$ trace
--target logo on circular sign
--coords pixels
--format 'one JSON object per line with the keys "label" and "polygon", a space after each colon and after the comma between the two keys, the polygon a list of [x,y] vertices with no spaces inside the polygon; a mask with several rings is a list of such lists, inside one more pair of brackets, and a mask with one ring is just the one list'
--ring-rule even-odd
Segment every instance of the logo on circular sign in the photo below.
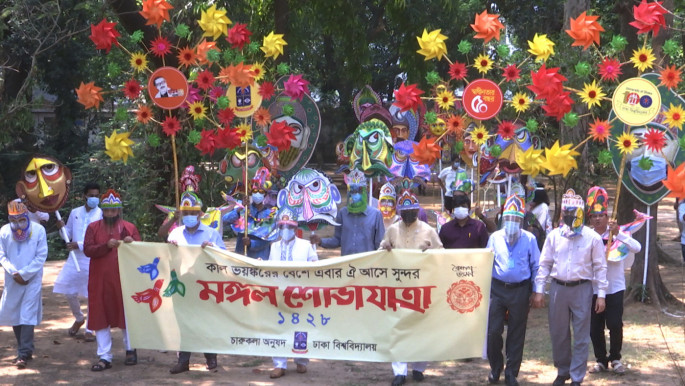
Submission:
{"label": "logo on circular sign", "polygon": [[478,79],[468,84],[464,91],[462,100],[464,109],[469,116],[478,120],[485,120],[493,118],[501,109],[503,102],[503,95],[501,90],[497,84],[490,80],[486,79]]}
{"label": "logo on circular sign", "polygon": [[171,67],[162,67],[155,71],[150,77],[148,81],[148,93],[154,103],[161,108],[169,110],[178,108],[185,102],[188,92],[188,85],[186,77],[178,69]]}
{"label": "logo on circular sign", "polygon": [[459,282],[453,283],[447,293],[447,301],[451,308],[461,313],[469,313],[474,311],[479,306],[483,296],[479,287],[472,281],[461,280]]}
{"label": "logo on circular sign", "polygon": [[639,126],[644,125],[654,120],[658,114],[661,104],[661,96],[656,85],[648,80],[643,78],[631,78],[619,84],[614,93],[612,99],[612,108],[617,117],[624,123],[631,126]]}
{"label": "logo on circular sign", "polygon": [[262,98],[259,94],[259,85],[255,83],[255,84],[244,87],[238,87],[234,85],[229,86],[226,94],[229,99],[229,106],[233,109],[236,116],[243,118],[251,115],[261,106]]}

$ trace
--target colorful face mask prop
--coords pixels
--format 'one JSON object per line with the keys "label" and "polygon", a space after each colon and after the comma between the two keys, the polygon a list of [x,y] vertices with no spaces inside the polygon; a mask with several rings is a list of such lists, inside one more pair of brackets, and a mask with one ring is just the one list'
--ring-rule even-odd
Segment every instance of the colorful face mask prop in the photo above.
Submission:
{"label": "colorful face mask prop", "polygon": [[368,196],[367,181],[364,175],[361,171],[354,169],[348,174],[344,174],[344,180],[348,188],[347,201],[348,199],[347,208],[350,213],[360,213],[364,211],[368,204]]}
{"label": "colorful face mask prop", "polygon": [[499,166],[500,170],[506,173],[513,174],[520,173],[521,169],[516,162],[516,159],[531,147],[537,148],[539,144],[539,139],[531,135],[527,128],[522,126],[515,129],[515,135],[510,138],[506,139],[498,135],[495,139],[494,144],[499,146],[502,151],[498,158]]}
{"label": "colorful face mask prop", "polygon": [[53,157],[45,156],[35,156],[23,170],[22,177],[17,183],[15,188],[17,196],[21,198],[29,207],[36,210],[46,212],[53,212],[61,208],[67,199],[69,190],[72,182],[72,178],[70,170]]}
{"label": "colorful face mask prop", "polygon": [[392,162],[389,170],[396,177],[413,179],[413,178],[418,177],[427,180],[430,178],[430,167],[427,165],[423,165],[411,158],[413,152],[414,141],[407,140],[399,142],[394,145],[394,151],[392,155]]}
{"label": "colorful face mask prop", "polygon": [[15,200],[8,203],[8,217],[13,238],[16,241],[24,241],[30,237],[30,229],[31,225],[29,220],[27,207],[19,201]]}
{"label": "colorful face mask prop", "polygon": [[562,196],[562,205],[561,207],[564,225],[568,228],[567,235],[574,234],[581,234],[584,221],[584,201],[582,197],[576,194],[573,189],[568,189],[566,193]]}
{"label": "colorful face mask prop", "polygon": [[390,127],[392,120],[390,112],[383,107],[382,99],[380,97],[369,85],[365,85],[355,96],[353,100],[353,108],[359,123],[370,121],[372,119],[377,119],[382,121],[386,126]]}
{"label": "colorful face mask prop", "polygon": [[595,214],[607,214],[608,206],[608,195],[605,189],[599,186],[595,186],[590,188],[588,192],[586,205],[587,207],[587,212],[588,216]]}
{"label": "colorful face mask prop", "polygon": [[402,112],[400,108],[392,104],[389,109],[392,119],[391,135],[395,143],[400,142],[405,140],[414,141],[418,132],[419,122],[418,114],[411,110]]}
{"label": "colorful face mask prop", "polygon": [[233,152],[229,152],[219,164],[219,172],[223,175],[226,182],[231,188],[235,188],[239,182],[244,180],[245,172],[243,168],[243,165],[247,164],[248,172],[248,180],[254,177],[258,169],[262,167],[263,165],[262,153],[254,145],[249,145],[246,154],[244,146],[237,147]]}
{"label": "colorful face mask prop", "polygon": [[386,183],[381,187],[379,195],[379,209],[381,212],[384,219],[391,219],[395,218],[396,214],[396,194],[394,186],[390,183]]}
{"label": "colorful face mask prop", "polygon": [[284,189],[279,192],[277,201],[279,208],[288,207],[295,213],[299,224],[307,224],[310,230],[318,230],[323,224],[340,225],[334,221],[337,214],[337,206],[341,201],[341,196],[336,186],[332,184],[326,175],[313,169],[305,168],[295,174],[288,183]]}
{"label": "colorful face mask prop", "polygon": [[388,168],[392,161],[393,146],[389,130],[384,123],[376,119],[369,120],[371,121],[361,123],[352,135],[346,139],[345,147],[350,159],[350,169],[357,169],[363,171],[367,177],[372,177],[384,175],[389,177],[393,175]]}
{"label": "colorful face mask prop", "polygon": [[199,191],[199,184],[201,180],[201,176],[194,173],[195,169],[193,165],[188,165],[184,170],[180,179],[180,185],[181,191],[186,191],[189,187],[194,191]]}

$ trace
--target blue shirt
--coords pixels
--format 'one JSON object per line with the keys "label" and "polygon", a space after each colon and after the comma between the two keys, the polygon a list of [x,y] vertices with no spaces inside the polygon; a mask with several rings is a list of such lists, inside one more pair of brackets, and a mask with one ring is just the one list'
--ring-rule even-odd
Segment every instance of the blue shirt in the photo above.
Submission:
{"label": "blue shirt", "polygon": [[540,253],[535,236],[531,233],[521,229],[521,235],[513,246],[508,245],[504,230],[495,231],[490,237],[486,247],[494,251],[494,261],[492,277],[507,283],[517,283],[525,280],[534,279],[538,270]]}
{"label": "blue shirt", "polygon": [[[263,260],[269,260],[271,242],[255,236],[251,234],[247,234],[250,238],[250,245],[247,250],[247,256],[253,258],[260,258]],[[265,205],[260,211],[252,204],[250,204],[249,212],[249,216],[258,219],[264,219],[270,217],[273,208]],[[224,224],[231,224],[239,218],[241,211],[234,209],[223,216],[222,220]],[[243,233],[237,234],[235,253],[242,254],[245,252],[243,240]]]}
{"label": "blue shirt", "polygon": [[341,247],[341,254],[342,256],[371,251],[378,249],[385,233],[385,229],[381,212],[377,208],[367,207],[362,213],[350,214],[346,206],[338,212],[336,218],[336,222],[342,225],[335,227],[334,237],[321,239],[321,246],[325,248],[332,248]]}
{"label": "blue shirt", "polygon": [[187,230],[185,226],[180,226],[171,231],[167,239],[169,241],[176,241],[178,245],[201,245],[203,242],[208,241],[214,244],[214,246],[222,249],[226,249],[225,245],[220,234],[214,229],[209,227],[202,223],[199,223],[199,225],[195,232],[192,233]]}

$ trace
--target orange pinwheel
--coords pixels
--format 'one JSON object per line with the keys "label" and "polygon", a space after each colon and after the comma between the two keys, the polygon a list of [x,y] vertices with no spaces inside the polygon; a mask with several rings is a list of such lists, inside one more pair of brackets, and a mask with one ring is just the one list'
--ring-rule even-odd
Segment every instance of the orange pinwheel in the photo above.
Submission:
{"label": "orange pinwheel", "polygon": [[565,32],[575,40],[572,46],[582,46],[585,51],[593,42],[599,45],[600,43],[600,38],[599,33],[605,31],[603,27],[597,22],[598,16],[590,16],[586,15],[586,12],[582,12],[576,19],[570,18],[570,29]]}
{"label": "orange pinwheel", "polygon": [[81,103],[87,109],[94,107],[99,109],[99,104],[104,101],[101,92],[102,88],[95,86],[93,81],[85,84],[81,82],[80,86],[75,90],[78,98],[77,102]]}
{"label": "orange pinwheel", "polygon": [[680,199],[685,198],[685,163],[682,163],[674,170],[669,164],[667,178],[662,181],[664,186],[670,190],[668,197],[675,197]]}
{"label": "orange pinwheel", "polygon": [[418,144],[413,144],[413,152],[411,155],[411,159],[425,165],[432,165],[440,156],[441,147],[435,142],[435,138],[430,138],[423,137]]}
{"label": "orange pinwheel", "polygon": [[144,0],[142,7],[143,10],[139,12],[146,20],[146,25],[151,25],[155,24],[159,28],[164,21],[169,21],[170,19],[169,12],[167,11],[174,8],[165,0]]}
{"label": "orange pinwheel", "polygon": [[199,43],[196,47],[197,59],[200,64],[206,64],[210,62],[207,59],[207,53],[211,50],[218,50],[220,49],[216,46],[216,42],[209,42],[204,38],[203,41]]}
{"label": "orange pinwheel", "polygon": [[[254,83],[254,78],[251,69],[251,65],[246,65],[242,62],[234,66],[230,64],[225,70],[226,75],[228,78],[229,83],[241,88],[245,87],[250,86]],[[224,72],[222,70],[222,75]]]}
{"label": "orange pinwheel", "polygon": [[480,14],[476,14],[474,24],[471,24],[472,29],[476,32],[475,38],[481,38],[486,43],[493,39],[493,38],[499,41],[500,37],[500,32],[504,27],[502,23],[498,19],[500,15],[488,14],[486,10]]}

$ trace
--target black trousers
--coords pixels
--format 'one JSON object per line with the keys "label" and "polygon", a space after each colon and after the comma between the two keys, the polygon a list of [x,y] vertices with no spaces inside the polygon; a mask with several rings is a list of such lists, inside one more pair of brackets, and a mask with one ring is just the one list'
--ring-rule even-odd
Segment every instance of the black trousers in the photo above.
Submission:
{"label": "black trousers", "polygon": [[[594,311],[597,295],[593,295],[591,319],[591,330],[590,334],[595,356],[597,362],[602,363],[606,368],[611,361],[621,359],[621,353],[623,337],[623,324],[622,319],[624,290],[619,292],[607,295],[605,300],[606,306],[604,312],[598,314]],[[608,357],[607,352],[605,334],[605,326],[609,331],[610,341]]]}
{"label": "black trousers", "polygon": [[[190,358],[191,356],[191,352],[179,352],[178,355],[178,362],[181,363],[189,363]],[[217,355],[218,354],[209,353],[205,353],[204,355],[207,361],[208,360],[212,358],[216,359]]]}

